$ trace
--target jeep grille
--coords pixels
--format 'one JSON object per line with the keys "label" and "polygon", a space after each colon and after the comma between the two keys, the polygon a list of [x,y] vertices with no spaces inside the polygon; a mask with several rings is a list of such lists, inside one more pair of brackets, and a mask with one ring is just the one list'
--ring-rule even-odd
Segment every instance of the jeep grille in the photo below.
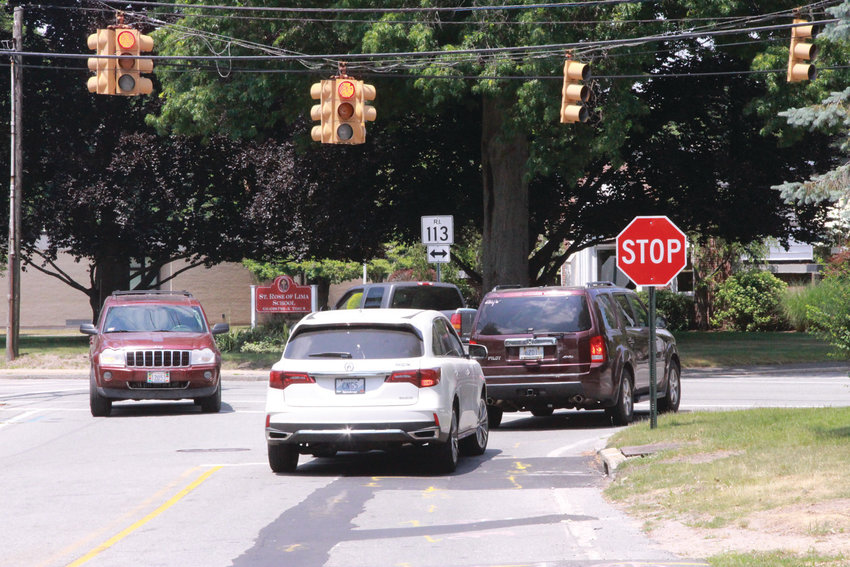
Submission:
{"label": "jeep grille", "polygon": [[190,365],[190,351],[186,350],[139,350],[126,352],[126,364],[130,367],[186,367]]}

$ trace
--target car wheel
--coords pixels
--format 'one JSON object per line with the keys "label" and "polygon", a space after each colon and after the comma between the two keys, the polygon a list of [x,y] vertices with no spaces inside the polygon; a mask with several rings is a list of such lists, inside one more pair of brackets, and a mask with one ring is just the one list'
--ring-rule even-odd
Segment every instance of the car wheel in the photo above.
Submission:
{"label": "car wheel", "polygon": [[485,399],[481,398],[479,402],[477,423],[474,434],[472,434],[460,441],[460,448],[464,455],[475,456],[483,454],[487,446],[489,435],[489,418],[487,405]]}
{"label": "car wheel", "polygon": [[271,470],[276,473],[287,473],[296,471],[299,456],[298,448],[295,446],[274,443],[268,443],[268,459]]}
{"label": "car wheel", "polygon": [[488,425],[490,429],[495,429],[499,427],[502,420],[503,414],[502,408],[495,406],[487,405]]}
{"label": "car wheel", "polygon": [[457,411],[453,408],[448,439],[443,443],[437,443],[434,447],[433,462],[436,472],[441,473],[450,473],[455,471],[458,462],[459,454],[458,425],[458,420]]}
{"label": "car wheel", "polygon": [[532,415],[536,417],[547,417],[552,415],[554,410],[553,408],[536,408],[531,410]]}
{"label": "car wheel", "polygon": [[221,380],[219,377],[219,382],[215,392],[211,395],[207,397],[197,399],[195,402],[201,406],[201,411],[205,413],[218,413],[221,408],[222,393],[221,390]]}
{"label": "car wheel", "polygon": [[624,371],[621,376],[619,393],[616,405],[610,408],[606,408],[606,413],[610,418],[613,424],[619,426],[628,425],[632,421],[634,414],[634,402],[630,372]]}
{"label": "car wheel", "polygon": [[111,414],[112,402],[110,399],[104,397],[98,393],[95,379],[93,373],[90,376],[90,408],[92,416],[97,417],[106,417]]}
{"label": "car wheel", "polygon": [[671,362],[668,370],[666,394],[664,398],[658,400],[658,410],[661,412],[677,412],[679,408],[681,396],[681,387],[680,370],[678,366],[675,362]]}

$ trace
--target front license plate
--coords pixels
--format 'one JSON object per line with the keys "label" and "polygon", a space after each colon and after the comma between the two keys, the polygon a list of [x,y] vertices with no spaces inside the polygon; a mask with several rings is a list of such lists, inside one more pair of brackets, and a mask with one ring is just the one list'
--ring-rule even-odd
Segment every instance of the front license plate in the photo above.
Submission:
{"label": "front license plate", "polygon": [[337,378],[335,382],[335,388],[336,394],[361,394],[365,393],[365,378],[359,377],[361,378]]}
{"label": "front license plate", "polygon": [[543,358],[543,346],[520,346],[519,357],[522,360],[534,360]]}
{"label": "front license plate", "polygon": [[158,384],[170,383],[170,371],[147,371],[147,383]]}

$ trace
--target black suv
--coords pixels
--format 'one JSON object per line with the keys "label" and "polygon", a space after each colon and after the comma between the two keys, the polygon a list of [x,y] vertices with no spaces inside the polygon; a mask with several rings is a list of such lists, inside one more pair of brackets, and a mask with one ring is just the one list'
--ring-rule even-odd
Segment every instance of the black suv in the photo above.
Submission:
{"label": "black suv", "polygon": [[[498,427],[504,411],[531,411],[534,416],[550,415],[557,408],[604,409],[616,425],[626,425],[633,419],[634,403],[649,398],[650,354],[648,312],[634,291],[605,282],[597,282],[581,287],[496,288],[485,296],[478,310],[471,336],[471,343],[485,346],[488,351],[486,358],[480,360],[487,384],[490,427]],[[663,319],[657,318],[655,353],[659,411],[677,411],[680,403],[680,361],[674,337],[665,328]]]}

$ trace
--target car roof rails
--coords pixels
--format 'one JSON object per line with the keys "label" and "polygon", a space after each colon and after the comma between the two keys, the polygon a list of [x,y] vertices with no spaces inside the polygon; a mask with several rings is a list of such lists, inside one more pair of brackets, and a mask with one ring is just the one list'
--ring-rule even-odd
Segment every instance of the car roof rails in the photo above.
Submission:
{"label": "car roof rails", "polygon": [[521,284],[500,284],[495,286],[494,286],[492,290],[490,291],[494,291],[506,289],[517,289],[523,287]]}
{"label": "car roof rails", "polygon": [[179,295],[191,298],[193,296],[191,292],[184,290],[179,291],[175,290],[124,290],[120,291],[113,291],[112,296],[153,295]]}
{"label": "car roof rails", "polygon": [[587,285],[589,287],[617,287],[615,283],[610,281],[596,281],[594,282],[588,282]]}

